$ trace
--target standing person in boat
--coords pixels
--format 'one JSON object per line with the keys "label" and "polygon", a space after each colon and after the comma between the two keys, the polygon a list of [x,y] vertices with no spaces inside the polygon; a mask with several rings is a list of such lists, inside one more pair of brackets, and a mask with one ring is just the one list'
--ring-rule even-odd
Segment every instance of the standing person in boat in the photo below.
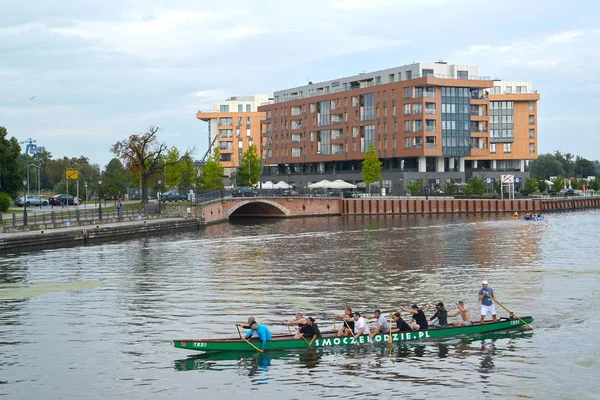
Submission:
{"label": "standing person in boat", "polygon": [[271,333],[267,327],[263,325],[259,324],[254,319],[250,324],[250,330],[245,336],[246,339],[249,339],[253,333],[256,333],[259,339],[262,343],[261,350],[258,350],[262,353],[266,347],[267,341],[272,339]]}
{"label": "standing person in boat", "polygon": [[251,325],[252,321],[255,321],[255,318],[253,317],[248,317],[247,324],[245,325],[242,323],[236,323],[235,325],[244,329],[251,329]]}
{"label": "standing person in boat", "polygon": [[440,302],[435,305],[436,311],[430,318],[431,323],[432,322],[436,319],[438,320],[438,324],[434,325],[437,328],[443,328],[447,327],[448,323],[447,319],[448,315],[448,313],[444,306],[443,302]]}
{"label": "standing person in boat", "polygon": [[412,318],[408,323],[413,330],[423,330],[428,329],[428,323],[425,314],[429,308],[429,304],[424,312],[421,308],[420,310],[416,304],[413,304],[410,309],[400,306],[401,310],[408,312],[412,314]]}
{"label": "standing person in boat", "polygon": [[381,315],[381,311],[378,309],[376,309],[372,317],[365,316],[365,318],[370,319],[368,318],[373,318],[377,320],[377,327],[372,331],[371,332],[371,338],[373,335],[380,334],[386,334],[390,333],[390,327],[391,329],[389,322],[385,317]]}
{"label": "standing person in boat", "polygon": [[482,283],[482,289],[479,290],[478,300],[481,301],[481,312],[480,323],[483,323],[486,316],[489,312],[491,314],[494,322],[496,321],[496,311],[494,305],[495,296],[492,288],[488,286],[488,282],[484,280]]}
{"label": "standing person in boat", "polygon": [[323,337],[322,336],[317,324],[315,322],[314,318],[310,317],[306,319],[306,324],[301,325],[298,329],[299,333],[294,336],[295,339],[300,339],[303,337],[306,339],[311,339],[308,346],[311,346],[314,340],[317,338]]}
{"label": "standing person in boat", "polygon": [[365,318],[360,316],[362,315],[358,312],[353,313],[354,322],[354,336],[360,336],[364,334],[366,335],[370,335],[370,329],[368,324]]}
{"label": "standing person in boat", "polygon": [[289,323],[293,325],[304,325],[307,323],[307,319],[302,316],[302,313],[296,313],[295,318],[297,319],[293,320],[288,320]]}
{"label": "standing person in boat", "polygon": [[392,317],[396,324],[396,328],[392,328],[391,331],[392,333],[403,332],[412,331],[412,329],[408,323],[402,319],[401,314],[400,312],[396,312],[390,315]]}
{"label": "standing person in boat", "polygon": [[454,317],[460,315],[463,321],[455,321],[450,324],[455,327],[467,326],[471,326],[472,324],[470,311],[467,306],[465,306],[463,301],[459,301],[456,303],[457,307],[457,311],[448,314],[448,317]]}
{"label": "standing person in boat", "polygon": [[337,336],[351,336],[354,329],[354,318],[353,320],[354,315],[351,307],[346,307],[344,314],[333,314],[334,317],[342,319],[343,323],[342,328],[338,331]]}

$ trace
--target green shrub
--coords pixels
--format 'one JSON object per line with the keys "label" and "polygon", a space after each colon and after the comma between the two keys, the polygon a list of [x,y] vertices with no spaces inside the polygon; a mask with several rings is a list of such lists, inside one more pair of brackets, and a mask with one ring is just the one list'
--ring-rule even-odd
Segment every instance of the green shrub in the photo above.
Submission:
{"label": "green shrub", "polygon": [[12,200],[11,200],[10,196],[6,193],[2,192],[1,194],[0,192],[0,212],[7,212],[10,206]]}

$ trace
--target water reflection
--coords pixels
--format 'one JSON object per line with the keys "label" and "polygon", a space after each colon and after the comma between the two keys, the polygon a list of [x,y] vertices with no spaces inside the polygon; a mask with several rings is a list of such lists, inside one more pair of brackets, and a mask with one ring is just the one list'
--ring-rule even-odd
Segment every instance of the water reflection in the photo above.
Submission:
{"label": "water reflection", "polygon": [[[480,335],[457,339],[447,339],[448,343],[429,343],[425,344],[395,343],[391,345],[379,344],[372,344],[334,348],[325,348],[298,350],[274,350],[263,354],[251,351],[213,352],[198,354],[174,361],[174,369],[178,371],[219,371],[236,370],[241,374],[252,377],[266,373],[273,364],[285,364],[308,370],[318,369],[323,363],[328,368],[338,369],[341,374],[354,375],[364,368],[365,361],[370,368],[383,367],[418,359],[424,363],[445,358],[464,359],[470,357],[480,358],[478,372],[490,374],[495,371],[494,360],[497,351],[496,342],[502,340],[502,350],[511,351],[521,339],[527,339],[532,336],[532,332],[516,331],[512,332]],[[429,363],[429,368],[437,369]],[[267,383],[262,380],[256,382]]]}

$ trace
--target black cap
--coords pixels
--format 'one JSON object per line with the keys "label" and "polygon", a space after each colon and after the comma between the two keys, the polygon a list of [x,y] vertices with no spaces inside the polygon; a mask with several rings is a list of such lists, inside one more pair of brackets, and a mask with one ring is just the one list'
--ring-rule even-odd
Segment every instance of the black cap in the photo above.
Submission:
{"label": "black cap", "polygon": [[308,317],[307,319],[314,323],[315,321],[316,320],[312,317]]}
{"label": "black cap", "polygon": [[413,308],[418,309],[418,308],[417,304],[414,304],[410,307]]}
{"label": "black cap", "polygon": [[254,320],[250,323],[250,327],[251,326],[255,324],[258,324],[256,320]]}
{"label": "black cap", "polygon": [[401,313],[399,312],[395,312],[393,315],[399,318],[401,318]]}
{"label": "black cap", "polygon": [[440,302],[435,305],[438,307],[442,307],[443,309],[444,305],[443,302]]}

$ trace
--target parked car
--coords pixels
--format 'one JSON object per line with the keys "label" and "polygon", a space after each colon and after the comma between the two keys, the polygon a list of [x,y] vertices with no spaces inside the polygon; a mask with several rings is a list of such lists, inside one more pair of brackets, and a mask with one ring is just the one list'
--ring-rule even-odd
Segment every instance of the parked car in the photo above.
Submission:
{"label": "parked car", "polygon": [[187,200],[187,198],[185,194],[181,194],[177,191],[167,191],[161,195],[161,200],[164,202],[183,201]]}
{"label": "parked car", "polygon": [[232,192],[232,197],[257,197],[258,195],[257,191],[256,191],[250,187],[236,187]]}
{"label": "parked car", "polygon": [[28,207],[31,206],[45,206],[49,204],[48,200],[47,200],[36,195],[28,195],[26,196],[22,196],[18,198],[14,201],[15,206],[23,207],[25,203]]}
{"label": "parked car", "polygon": [[58,194],[60,195],[51,196],[48,200],[51,205],[67,205],[67,201],[68,201],[68,205],[75,205],[75,204],[79,205],[83,202],[82,201],[81,199],[71,195],[68,195],[68,200],[66,194]]}

